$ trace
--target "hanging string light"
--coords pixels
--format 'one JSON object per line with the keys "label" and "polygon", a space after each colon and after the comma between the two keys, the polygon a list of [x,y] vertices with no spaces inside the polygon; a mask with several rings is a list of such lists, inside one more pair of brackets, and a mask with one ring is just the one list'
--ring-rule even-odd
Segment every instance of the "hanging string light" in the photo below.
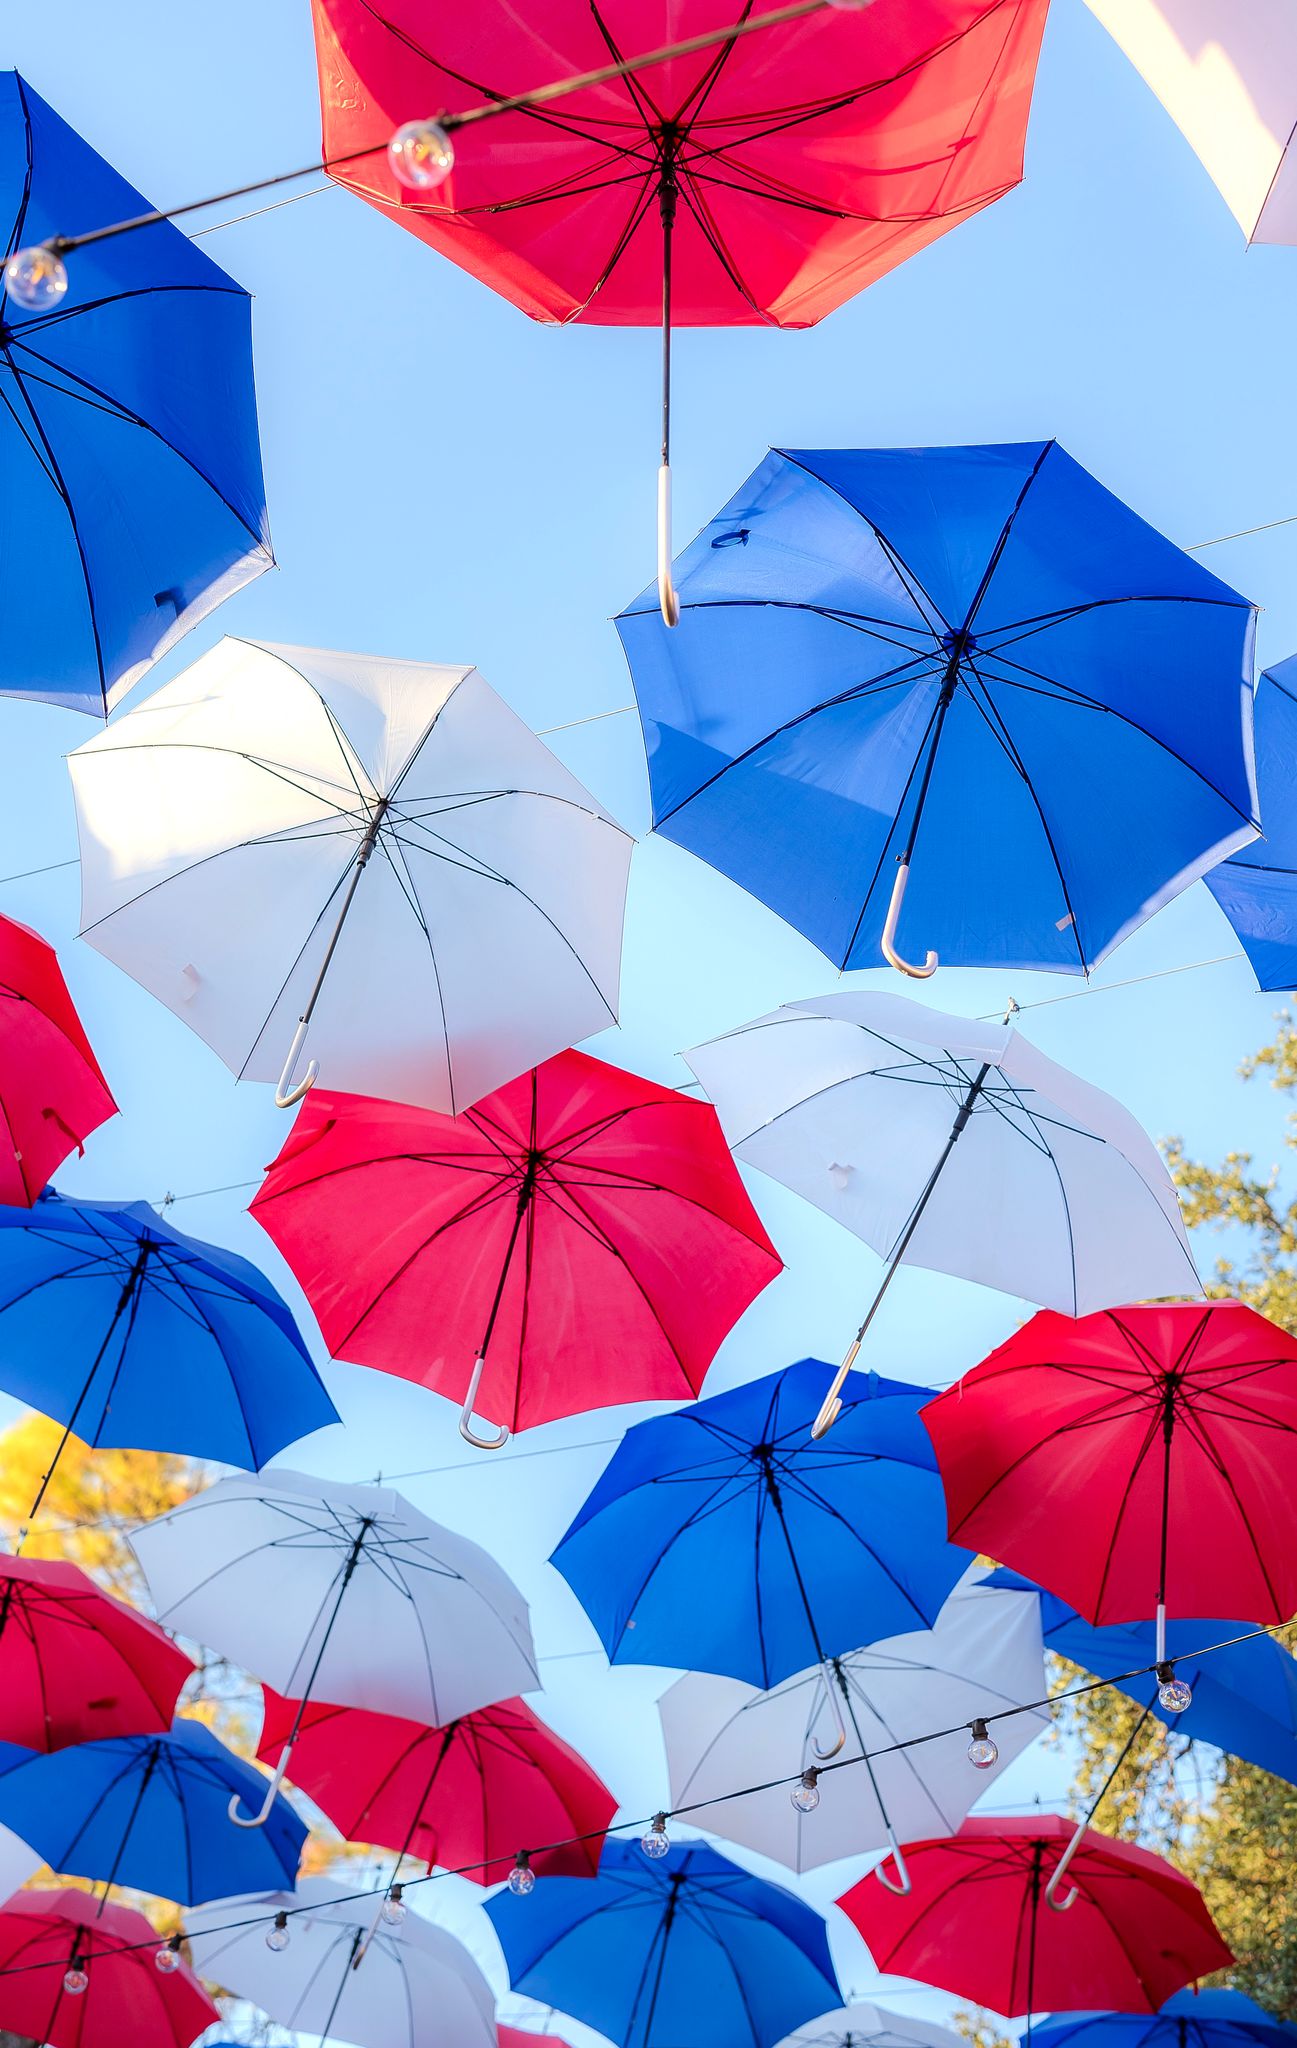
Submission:
{"label": "hanging string light", "polygon": [[1162,1661],[1156,1667],[1155,1673],[1158,1683],[1158,1702],[1164,1710],[1178,1714],[1186,1710],[1192,1702],[1192,1689],[1188,1682],[1176,1675],[1174,1664],[1169,1661]]}
{"label": "hanging string light", "polygon": [[163,1974],[173,1973],[181,1967],[183,1959],[181,1952],[181,1935],[175,1932],[155,1953],[154,1962],[156,1969]]}
{"label": "hanging string light", "polygon": [[641,1847],[645,1855],[654,1860],[664,1857],[670,1849],[670,1841],[667,1831],[667,1814],[663,1811],[658,1811],[653,1817],[649,1827],[641,1839]]}
{"label": "hanging string light", "polygon": [[536,1882],[535,1873],[531,1870],[529,1852],[520,1849],[517,1853],[515,1863],[508,1876],[508,1889],[516,1896],[527,1896],[533,1891]]}
{"label": "hanging string light", "polygon": [[403,1900],[403,1886],[399,1883],[394,1883],[385,1898],[380,1911],[383,1922],[390,1927],[400,1927],[407,1918],[408,1910]]}
{"label": "hanging string light", "polygon": [[275,1913],[272,1927],[266,1933],[265,1944],[272,1952],[281,1953],[289,1947],[290,1937],[287,1912],[280,1910]]}
{"label": "hanging string light", "polygon": [[63,1990],[68,1996],[79,1997],[87,1990],[89,1981],[88,1974],[75,1958],[64,1973],[62,1981]]}
{"label": "hanging string light", "polygon": [[790,1791],[790,1802],[796,1811],[807,1814],[815,1810],[820,1804],[821,1796],[818,1785],[820,1773],[818,1767],[812,1766],[804,1770],[799,1781]]}
{"label": "hanging string light", "polygon": [[988,1732],[987,1720],[976,1717],[971,1724],[970,1739],[967,1749],[968,1761],[976,1768],[982,1770],[991,1769],[999,1759],[999,1748]]}
{"label": "hanging string light", "polygon": [[397,129],[387,146],[388,163],[396,179],[407,189],[424,192],[438,188],[450,174],[455,160],[454,145],[445,128],[436,120],[415,120],[407,123]]}

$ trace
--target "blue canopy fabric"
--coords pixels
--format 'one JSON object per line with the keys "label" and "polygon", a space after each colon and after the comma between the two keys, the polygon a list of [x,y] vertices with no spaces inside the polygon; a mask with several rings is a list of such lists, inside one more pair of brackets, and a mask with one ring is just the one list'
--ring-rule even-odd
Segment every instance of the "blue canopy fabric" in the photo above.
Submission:
{"label": "blue canopy fabric", "polygon": [[[47,310],[27,311],[0,287],[0,603],[5,620],[0,690],[102,715],[184,633],[236,589],[272,564],[252,376],[250,296],[178,229],[168,222],[83,247],[67,256],[69,289]],[[15,73],[0,73],[0,232],[6,237],[3,257],[54,236],[76,234],[148,211],[150,205]]]}
{"label": "blue canopy fabric", "polygon": [[237,1793],[249,1811],[261,1807],[267,1780],[195,1720],[179,1719],[168,1733],[112,1738],[42,1754],[0,1744],[0,1822],[39,1852],[55,1873],[134,1887],[190,1906],[235,1894],[292,1888],[308,1829],[284,1797],[277,1795],[264,1828],[237,1828],[228,1817],[229,1799]]}
{"label": "blue canopy fabric", "polygon": [[842,2004],[822,1918],[790,1892],[758,1879],[702,1844],[674,1845],[665,1857],[650,1861],[636,1843],[608,1839],[595,1878],[542,1877],[526,1899],[501,1891],[485,1906],[504,1952],[512,1989],[568,2013],[625,2048],[770,2048],[806,2019]]}
{"label": "blue canopy fabric", "polygon": [[0,1387],[69,1428],[89,1445],[169,1451],[257,1469],[288,1443],[339,1418],[283,1300],[265,1276],[240,1256],[175,1231],[147,1204],[67,1199],[47,1189],[31,1208],[0,1207]]}
{"label": "blue canopy fabric", "polygon": [[1083,2012],[1056,2016],[1032,2029],[1035,2048],[1297,2048],[1297,2030],[1274,2017],[1245,1994],[1228,1988],[1179,1991],[1153,2015],[1110,2012]]}
{"label": "blue canopy fabric", "polygon": [[630,1429],[551,1558],[586,1610],[612,1662],[648,1663],[728,1675],[767,1689],[808,1666],[903,1631],[929,1626],[971,1560],[969,1551],[947,1542],[944,1496],[930,1441],[918,1416],[931,1390],[860,1373],[847,1376],[840,1418],[822,1441],[809,1434],[834,1372],[818,1360],[804,1362]]}
{"label": "blue canopy fabric", "polygon": [[666,629],[650,585],[617,620],[639,706],[649,763],[655,829],[732,877],[847,969],[876,965],[899,856],[914,855],[897,943],[911,957],[933,947],[947,963],[1087,971],[1168,899],[1256,836],[1251,731],[1254,607],[1130,511],[1053,442],[871,451],[774,451],[679,559],[680,625]]}
{"label": "blue canopy fabric", "polygon": [[1263,673],[1257,685],[1254,715],[1257,778],[1264,836],[1238,852],[1206,876],[1207,885],[1236,932],[1263,991],[1289,991],[1297,988],[1297,804],[1294,800],[1294,766],[1297,762],[1297,658],[1296,654]]}

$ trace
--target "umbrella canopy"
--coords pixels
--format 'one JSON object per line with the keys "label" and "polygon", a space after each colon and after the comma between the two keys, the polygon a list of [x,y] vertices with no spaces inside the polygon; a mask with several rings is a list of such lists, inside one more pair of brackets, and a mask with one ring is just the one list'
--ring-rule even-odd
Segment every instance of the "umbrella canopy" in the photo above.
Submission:
{"label": "umbrella canopy", "polygon": [[841,2000],[822,1918],[790,1893],[752,1876],[702,1843],[676,1847],[652,1860],[636,1844],[610,1839],[605,1846],[597,1879],[548,1878],[526,1899],[502,1890],[485,1906],[504,1951],[511,1988],[571,2015],[625,2048],[700,2048],[721,2041],[732,2048],[770,2048],[803,2020]]}
{"label": "umbrella canopy", "polygon": [[727,874],[793,924],[842,968],[892,964],[924,975],[938,962],[1087,972],[1164,902],[1257,835],[1251,727],[1253,606],[1132,513],[1053,442],[922,450],[774,451],[679,559],[680,629],[665,633],[651,588],[618,619],[648,747],[655,828]]}
{"label": "umbrella canopy", "polygon": [[263,1829],[243,1832],[228,1825],[227,1810],[232,1798],[261,1801],[263,1776],[195,1720],[179,1719],[168,1733],[113,1738],[37,1755],[8,1746],[0,1747],[0,1821],[37,1847],[52,1870],[113,1885],[118,1883],[191,1905],[236,1891],[265,1887],[268,1881],[292,1883],[308,1830],[285,1799],[276,1799]]}
{"label": "umbrella canopy", "polygon": [[56,1169],[72,1151],[83,1152],[85,1138],[116,1112],[115,1104],[69,995],[54,949],[34,930],[10,919],[0,917],[0,1115],[9,1141],[0,1153],[0,1203],[31,1205]]}
{"label": "umbrella canopy", "polygon": [[906,1897],[889,1892],[867,1876],[838,1902],[861,1933],[879,1970],[902,1974],[1012,2017],[1049,2009],[1081,2009],[1088,1998],[1125,2012],[1150,2013],[1184,1984],[1234,1961],[1196,1888],[1161,1857],[1087,1829],[1067,1872],[1072,1902],[1052,1908],[1044,1898],[1051,1878],[1076,1830],[1072,1821],[1044,1813],[1021,1821],[998,1817],[966,1820],[956,1836],[907,1846],[914,1890]]}
{"label": "umbrella canopy", "polygon": [[1258,682],[1254,711],[1256,767],[1264,836],[1210,872],[1204,879],[1233,927],[1263,991],[1288,990],[1297,985],[1297,816],[1291,797],[1291,764],[1297,752],[1297,658],[1296,654],[1263,673]]}
{"label": "umbrella canopy", "polygon": [[1126,1307],[1077,1320],[1042,1312],[923,1411],[944,1480],[951,1536],[1033,1576],[1095,1623],[1128,1622],[1154,1613],[1187,1616],[1235,1611],[1266,1625],[1288,1620],[1297,1608],[1297,1340],[1239,1302]]}
{"label": "umbrella canopy", "polygon": [[[718,1673],[765,1686],[906,1627],[929,1627],[971,1558],[946,1540],[940,1485],[919,1416],[926,1390],[863,1373],[847,1379],[842,1416],[831,1446],[812,1439],[809,1427],[830,1380],[830,1367],[807,1360],[629,1430],[552,1557],[592,1621],[612,1662],[650,1663]],[[837,1683],[829,1681],[830,1714],[836,1713]]]}
{"label": "umbrella canopy", "polygon": [[474,670],[228,640],[70,757],[82,855],[82,935],[170,1007],[242,1078],[275,1080],[285,1107],[301,1093],[291,1074],[308,1028],[329,1085],[454,1113],[550,1054],[615,1021],[623,913],[631,840]]}
{"label": "umbrella canopy", "polygon": [[[967,1750],[971,1718],[1040,1701],[1046,1693],[1038,1603],[1028,1594],[969,1581],[956,1587],[931,1630],[896,1636],[831,1661],[849,1731],[842,1761],[884,1752],[824,1780],[819,1807],[805,1814],[792,1805],[786,1784],[736,1798],[733,1788],[816,1766],[833,1732],[818,1668],[797,1674],[767,1693],[732,1680],[692,1672],[672,1685],[659,1702],[667,1752],[672,1809],[689,1809],[689,1823],[800,1871],[931,1833],[953,1833],[990,1780],[1051,1723],[1048,1708],[1017,1714],[994,1727],[1000,1762],[989,1772],[970,1768]],[[894,1746],[952,1725],[960,1732],[904,1751]]]}
{"label": "umbrella canopy", "polygon": [[[182,231],[163,222],[145,233],[119,236],[80,248],[74,267],[31,305],[21,302],[23,258],[0,278],[0,432],[5,478],[0,599],[6,621],[0,690],[101,715],[215,605],[272,564],[257,428],[248,295]],[[139,216],[149,204],[14,72],[0,73],[0,207],[5,217],[4,255],[35,251],[51,236]]]}
{"label": "umbrella canopy", "polygon": [[[323,1878],[304,1879],[296,1890],[253,1898],[231,1898],[185,1917],[196,1968],[300,2035],[357,2044],[357,2048],[422,2048],[432,2038],[443,2048],[495,2048],[494,2000],[484,1977],[462,1944],[412,1911],[398,1930],[376,1920],[373,1900],[349,1898],[346,1888]],[[289,1912],[287,1948],[275,1953],[266,1946],[267,1917],[277,1911]]]}
{"label": "umbrella canopy", "polygon": [[1247,1995],[1236,1990],[1212,1987],[1176,1992],[1153,2016],[1103,2012],[1078,2012],[1053,2017],[1035,2031],[1036,2048],[1292,2048],[1297,2039],[1297,2029],[1276,2019]]}
{"label": "umbrella canopy", "polygon": [[110,1736],[160,1732],[170,1727],[178,1695],[196,1667],[155,1623],[108,1593],[71,1562],[10,1557],[0,1560],[0,1740],[35,1750],[50,1750]]}
{"label": "umbrella canopy", "polygon": [[1244,8],[1219,0],[1088,0],[1088,5],[1142,75],[1202,163],[1250,242],[1297,244],[1297,155],[1290,146],[1297,127],[1297,20],[1284,0],[1253,0]]}
{"label": "umbrella canopy", "polygon": [[[159,1937],[142,1913],[74,1889],[23,1891],[0,1907],[0,2029],[60,2048],[184,2048],[209,2027],[219,2023],[219,2011],[182,1957],[165,1973],[154,1966]],[[79,1997],[63,1989],[63,1973],[73,1966],[84,1970],[88,1981]]]}
{"label": "umbrella canopy", "polygon": [[[302,1714],[291,1775],[349,1841],[377,1844],[397,1852],[397,1873],[406,1855],[454,1869],[485,1885],[505,1877],[521,1840],[543,1842],[586,1839],[533,1855],[536,1873],[590,1876],[597,1867],[602,1835],[618,1804],[589,1765],[520,1699],[485,1706],[438,1729],[386,1714],[316,1703]],[[268,1691],[258,1757],[270,1764],[288,1740],[298,1715],[298,1703]]]}
{"label": "umbrella canopy", "polygon": [[870,2003],[857,2002],[838,2011],[824,2014],[788,2036],[781,2048],[957,2048],[962,2037],[945,2028],[926,2020],[918,2020]]}
{"label": "umbrella canopy", "polygon": [[620,1401],[696,1395],[717,1347],[756,1293],[780,1270],[780,1262],[740,1181],[711,1107],[570,1050],[453,1118],[383,1102],[313,1092],[250,1208],[299,1277],[332,1353],[412,1378],[464,1402],[467,1432],[474,1403],[513,1429]]}

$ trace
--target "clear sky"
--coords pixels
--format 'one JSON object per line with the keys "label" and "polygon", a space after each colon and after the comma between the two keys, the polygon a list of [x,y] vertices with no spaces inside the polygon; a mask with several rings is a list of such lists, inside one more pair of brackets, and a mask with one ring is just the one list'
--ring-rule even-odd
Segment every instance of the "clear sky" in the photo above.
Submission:
{"label": "clear sky", "polygon": [[[145,681],[146,693],[226,632],[476,665],[525,717],[542,729],[627,705],[630,690],[610,618],[652,574],[658,347],[653,334],[540,328],[346,194],[330,190],[212,235],[205,246],[252,291],[263,443],[278,568],[236,599]],[[676,343],[676,530],[682,539],[727,497],[772,443],[811,448],[1054,437],[1144,515],[1186,545],[1297,512],[1297,417],[1291,404],[1297,251],[1244,247],[1235,223],[1181,137],[1080,0],[1053,0],[1021,187],[808,333],[687,332]],[[159,205],[312,161],[319,146],[307,0],[225,0],[215,8],[158,0],[61,0],[9,11],[1,55]],[[543,1709],[594,1761],[635,1815],[666,1797],[653,1701],[663,1674],[605,1671],[586,1621],[545,1558],[601,1467],[626,1410],[559,1425],[494,1458],[462,1451],[451,1407],[400,1381],[342,1365],[325,1373],[347,1425],[303,1446],[293,1462],[345,1478],[445,1467],[404,1483],[417,1504],[492,1547],[531,1598],[548,1687]],[[1118,1095],[1154,1135],[1180,1134],[1201,1157],[1250,1148],[1264,1165],[1284,1160],[1281,1105],[1263,1084],[1239,1085],[1236,1062],[1266,1036],[1276,1007],[1240,961],[1031,1011],[1080,987],[1070,979],[942,971],[924,999],[968,1014],[1024,1005],[1023,1029],[1047,1052]],[[74,869],[0,887],[0,906],[52,937],[123,1111],[59,1184],[95,1196],[156,1198],[253,1180],[288,1128],[266,1088],[239,1086],[192,1033],[75,937],[78,906]],[[686,1078],[677,1051],[774,1005],[836,985],[824,958],[736,888],[669,844],[648,841],[635,856],[619,1030],[593,1043],[600,1054],[668,1080]],[[727,1344],[708,1384],[713,1390],[808,1354],[838,1358],[880,1271],[874,1256],[811,1209],[754,1174],[748,1184],[788,1265]],[[93,730],[75,715],[4,701],[0,876],[73,856],[73,812],[62,756]],[[903,1273],[870,1340],[879,1370],[937,1385],[971,1365],[1022,1316],[1022,1304],[952,1281]],[[1297,648],[1297,526],[1210,550],[1209,565],[1260,604],[1263,663]],[[637,721],[618,715],[555,735],[562,756],[637,833],[647,828],[647,785]],[[1235,951],[1231,930],[1200,885],[1126,943],[1096,978],[1113,982]],[[173,1220],[256,1258],[301,1300],[238,1192],[185,1201]],[[428,1891],[502,1985],[498,1952],[470,1888],[453,1881]],[[1060,1761],[1034,1750],[997,1786],[992,1805],[1059,1795]],[[865,1991],[872,1974],[861,1944],[836,1914],[832,1938],[846,1985]],[[838,1865],[803,1888],[825,1905],[856,1872]],[[850,982],[895,987],[885,970]]]}

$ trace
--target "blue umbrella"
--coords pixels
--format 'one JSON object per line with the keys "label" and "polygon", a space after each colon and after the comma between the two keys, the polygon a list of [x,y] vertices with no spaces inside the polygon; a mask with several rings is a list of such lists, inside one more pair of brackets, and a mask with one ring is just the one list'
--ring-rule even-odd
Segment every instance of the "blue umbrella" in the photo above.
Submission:
{"label": "blue umbrella", "polygon": [[[48,1189],[31,1208],[0,1207],[0,1387],[66,1426],[62,1447],[73,1430],[90,1445],[178,1452],[256,1469],[297,1437],[339,1420],[286,1305],[262,1273],[234,1253],[175,1232],[148,1204],[71,1200]],[[57,1452],[31,1510],[36,1512],[57,1462]]]}
{"label": "blue umbrella", "polygon": [[1258,683],[1255,704],[1256,768],[1264,835],[1206,875],[1207,885],[1237,933],[1262,990],[1290,990],[1297,986],[1297,807],[1293,801],[1293,765],[1297,757],[1297,658],[1296,654],[1263,673]]}
{"label": "blue umbrella", "polygon": [[0,279],[0,461],[6,479],[0,521],[1,600],[5,621],[0,690],[100,714],[116,701],[174,641],[234,590],[271,565],[253,383],[249,295],[170,223],[82,247],[69,271],[38,247],[61,232],[82,232],[147,211],[147,202],[13,72],[0,73],[0,208],[6,240],[0,262],[22,251]]}
{"label": "blue umbrella", "polygon": [[883,955],[909,972],[933,972],[902,959],[895,931],[908,878],[907,928],[952,963],[1087,971],[1160,905],[1256,835],[1250,723],[1254,607],[1133,514],[1053,442],[883,451],[774,451],[684,554],[676,579],[681,624],[665,629],[652,585],[618,619],[648,746],[654,827],[749,889],[844,967],[871,966]]}
{"label": "blue umbrella", "polygon": [[[1157,1705],[1157,1680],[1151,1673],[1122,1683],[1119,1689],[1142,1706],[1152,1701],[1152,1713],[1173,1729],[1297,1784],[1297,1659],[1273,1637],[1250,1635],[1252,1624],[1240,1621],[1180,1618],[1167,1620],[1167,1651],[1177,1678],[1191,1684],[1192,1704],[1178,1715]],[[1153,1664],[1156,1653],[1154,1622],[1095,1626],[1060,1599],[1016,1573],[1003,1568],[989,1575],[986,1584],[1038,1591],[1045,1647],[1100,1678],[1114,1680]],[[1193,1653],[1209,1649],[1211,1654],[1200,1659]],[[1229,1648],[1211,1649],[1217,1643],[1229,1643]]]}
{"label": "blue umbrella", "polygon": [[1226,1989],[1186,1990],[1176,1993],[1153,2015],[1110,2012],[1082,2012],[1055,2017],[1033,2030],[1034,2048],[1297,2048],[1297,2029],[1283,2024],[1242,1992]]}
{"label": "blue umbrella", "polygon": [[[768,1688],[799,1671],[902,1631],[929,1627],[970,1560],[969,1552],[947,1542],[944,1497],[930,1441],[918,1417],[931,1391],[871,1375],[850,1373],[843,1387],[843,1409],[830,1437],[816,1441],[809,1432],[834,1374],[828,1365],[809,1360],[630,1429],[551,1559],[573,1587],[613,1662],[653,1663],[726,1675]],[[838,1690],[826,1669],[826,1691],[842,1739]]]}
{"label": "blue umbrella", "polygon": [[266,1826],[252,1831],[233,1826],[227,1815],[232,1796],[259,1806],[266,1779],[195,1720],[179,1719],[168,1733],[107,1739],[40,1754],[0,1744],[0,1822],[39,1852],[55,1873],[141,1889],[189,1905],[237,1894],[292,1887],[308,1829],[285,1799],[276,1796]]}
{"label": "blue umbrella", "polygon": [[635,1844],[611,1839],[605,1844],[596,1878],[543,1877],[528,1898],[499,1892],[485,1906],[503,1949],[512,1988],[581,2020],[623,2048],[770,2048],[807,2018],[842,2004],[822,1918],[789,1892],[756,1878],[702,1844],[692,1843],[651,1859]]}

